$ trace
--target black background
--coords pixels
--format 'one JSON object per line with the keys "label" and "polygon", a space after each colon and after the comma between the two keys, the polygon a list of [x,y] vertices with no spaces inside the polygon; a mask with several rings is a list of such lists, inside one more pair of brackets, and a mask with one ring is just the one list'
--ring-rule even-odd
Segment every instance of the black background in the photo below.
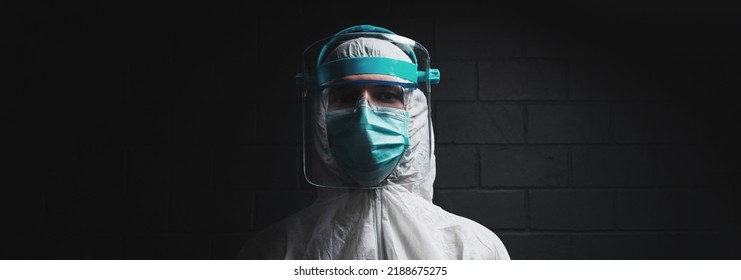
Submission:
{"label": "black background", "polygon": [[[449,23],[474,18],[486,23],[466,32],[488,32],[504,17],[525,26],[542,26],[553,39],[546,46],[563,48],[542,57],[571,62],[585,58],[568,48],[575,41],[598,47],[601,57],[630,62],[632,69],[653,70],[654,83],[671,89],[669,93],[648,93],[637,100],[680,101],[696,109],[693,147],[707,152],[707,159],[683,176],[697,182],[690,190],[721,195],[722,201],[701,201],[675,209],[654,205],[621,214],[640,220],[652,208],[659,220],[704,220],[677,227],[650,227],[637,230],[571,227],[540,231],[530,226],[492,227],[509,246],[513,258],[721,259],[738,258],[739,241],[738,109],[741,20],[738,8],[726,2],[580,1],[563,3],[463,1],[440,3],[425,1],[377,3],[310,1],[294,3],[245,1],[239,4],[193,3],[94,3],[38,2],[6,6],[6,59],[9,70],[4,85],[6,128],[7,180],[3,191],[6,243],[1,255],[7,259],[230,259],[251,234],[310,203],[314,194],[300,177],[299,97],[292,81],[302,49],[313,41],[354,24],[375,24],[417,39],[430,48],[433,60],[448,63],[490,61],[510,57],[476,58],[438,57],[438,50],[452,42],[440,42],[439,31]],[[487,207],[465,209],[466,198],[455,200],[456,192],[477,191],[486,186],[442,188],[444,208],[458,210],[464,216],[488,217]],[[632,242],[659,243],[675,237],[684,241],[662,245],[673,249],[626,251],[620,247],[645,248]],[[537,187],[525,190],[532,208],[536,192],[549,190]],[[670,137],[651,145],[671,148],[678,142]],[[478,151],[490,143],[473,143],[461,147]],[[456,182],[443,167],[437,179]],[[455,103],[454,98],[434,101],[437,107]],[[645,189],[662,192],[673,188],[653,185]],[[452,149],[460,148],[454,140],[440,145]],[[489,190],[520,192],[522,188],[493,188]],[[606,183],[608,192],[625,190]],[[602,251],[583,253],[586,246]],[[584,189],[560,188],[579,194]],[[435,125],[447,117],[438,113]],[[708,216],[716,221],[706,228]],[[678,114],[667,119],[684,119]]]}

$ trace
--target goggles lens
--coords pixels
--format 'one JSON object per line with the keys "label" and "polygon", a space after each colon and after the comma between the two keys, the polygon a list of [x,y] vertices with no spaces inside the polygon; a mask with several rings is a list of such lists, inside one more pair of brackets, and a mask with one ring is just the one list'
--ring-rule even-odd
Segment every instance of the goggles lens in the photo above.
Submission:
{"label": "goggles lens", "polygon": [[355,81],[342,81],[325,86],[325,91],[328,96],[327,111],[333,111],[350,108],[353,108],[359,104],[360,100],[364,99],[374,106],[399,109],[405,109],[405,101],[406,97],[414,87],[415,84],[390,81],[368,80],[357,80]]}

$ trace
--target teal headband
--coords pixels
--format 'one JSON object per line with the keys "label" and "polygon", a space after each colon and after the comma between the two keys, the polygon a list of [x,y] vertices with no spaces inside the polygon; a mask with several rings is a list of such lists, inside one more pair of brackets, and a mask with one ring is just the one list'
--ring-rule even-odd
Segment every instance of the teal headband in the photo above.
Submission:
{"label": "teal headband", "polygon": [[[304,77],[302,73],[297,73],[296,78],[298,84],[310,83],[315,82],[317,86],[333,80],[347,75],[370,74],[379,74],[397,77],[407,80],[415,84],[423,83],[438,84],[440,80],[440,73],[438,69],[431,68],[427,71],[418,71],[417,57],[412,50],[405,51],[410,57],[412,62],[382,57],[360,57],[346,58],[332,61],[324,64],[320,64],[329,48],[327,47],[335,41],[333,40],[324,45],[317,60],[316,77]],[[347,28],[335,34],[336,35],[359,32],[373,32],[391,34],[396,34],[388,29],[370,25],[359,25]]]}
{"label": "teal headband", "polygon": [[398,77],[407,80],[416,84],[420,75],[425,73],[422,71],[417,71],[417,66],[416,64],[400,60],[383,57],[355,57],[336,60],[324,64],[317,67],[317,81],[320,86],[327,82],[347,75],[370,74],[380,74]]}

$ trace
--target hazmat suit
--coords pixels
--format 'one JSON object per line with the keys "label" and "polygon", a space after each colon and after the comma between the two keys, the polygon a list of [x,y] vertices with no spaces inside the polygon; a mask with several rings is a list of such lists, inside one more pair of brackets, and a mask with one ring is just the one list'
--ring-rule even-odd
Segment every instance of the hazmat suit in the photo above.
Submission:
{"label": "hazmat suit", "polygon": [[[304,164],[309,165],[307,181],[320,181],[328,187],[317,187],[317,198],[311,205],[256,233],[241,249],[238,259],[411,259],[416,260],[477,259],[510,259],[507,250],[497,235],[477,222],[448,212],[432,203],[434,178],[436,174],[433,131],[429,115],[429,97],[422,90],[413,87],[404,93],[404,108],[400,111],[406,115],[403,134],[405,142],[388,173],[380,175],[381,183],[359,184],[358,176],[348,176],[348,165],[338,160],[340,152],[332,149],[339,143],[330,144],[332,135],[336,136],[335,142],[344,139],[327,127],[331,117],[329,97],[316,98],[305,104],[309,109],[305,117],[305,149],[314,156],[304,158]],[[380,39],[360,37],[334,45],[325,51],[318,64],[355,58],[382,57],[407,62],[415,62],[403,48]],[[377,108],[362,99],[356,107],[347,111],[358,112],[358,107],[370,108],[368,112]],[[360,31],[377,30],[390,31],[372,26],[361,26]]]}

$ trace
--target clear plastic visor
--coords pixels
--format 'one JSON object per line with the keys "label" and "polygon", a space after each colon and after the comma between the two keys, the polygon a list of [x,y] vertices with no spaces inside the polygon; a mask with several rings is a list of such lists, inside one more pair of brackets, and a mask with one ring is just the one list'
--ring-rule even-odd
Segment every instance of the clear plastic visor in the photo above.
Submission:
{"label": "clear plastic visor", "polygon": [[357,75],[347,76],[321,87],[323,95],[326,95],[327,103],[326,111],[330,112],[350,108],[356,107],[362,99],[374,106],[405,110],[405,105],[409,104],[408,99],[412,90],[417,87],[412,83],[399,81],[395,77],[380,75],[367,74],[363,75]]}
{"label": "clear plastic visor", "polygon": [[[347,188],[379,188],[404,175],[398,167],[376,185],[359,184],[338,162],[331,152],[331,146],[326,117],[327,113],[356,108],[365,102],[375,108],[408,112],[410,125],[407,134],[410,140],[409,147],[396,165],[410,164],[414,160],[415,170],[428,170],[430,158],[431,129],[419,129],[424,121],[426,127],[430,127],[430,73],[428,52],[423,46],[407,38],[391,34],[367,33],[350,33],[326,38],[313,44],[306,49],[302,58],[302,68],[297,78],[302,97],[303,149],[303,169],[305,178],[310,184],[320,187]],[[406,52],[412,62],[416,62],[413,81],[412,74],[407,67],[396,72],[395,67],[381,60],[378,64],[355,66],[341,66],[337,69],[329,69],[325,74],[319,73],[326,63],[318,63],[327,52],[340,43],[360,37],[367,37],[385,40]],[[418,146],[425,146],[426,155],[421,157],[413,154]],[[344,69],[349,69],[347,73],[342,73]]]}

